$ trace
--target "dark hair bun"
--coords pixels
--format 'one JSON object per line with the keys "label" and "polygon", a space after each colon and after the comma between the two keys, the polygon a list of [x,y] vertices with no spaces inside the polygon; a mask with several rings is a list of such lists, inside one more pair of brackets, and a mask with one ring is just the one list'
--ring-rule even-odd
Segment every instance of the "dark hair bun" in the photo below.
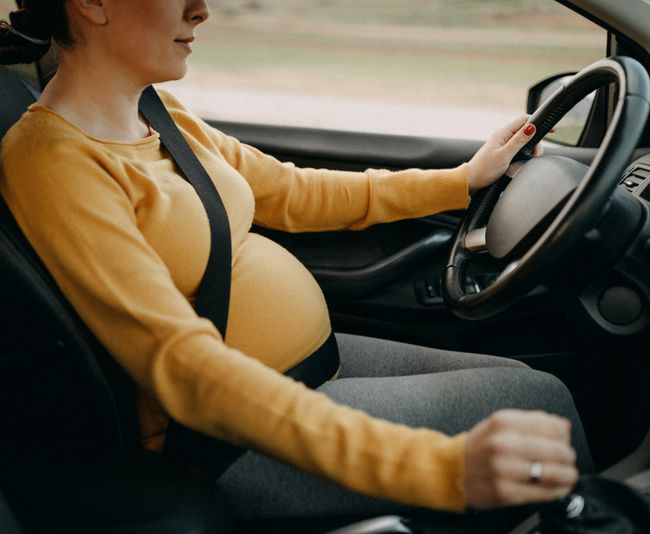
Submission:
{"label": "dark hair bun", "polygon": [[37,44],[11,32],[9,29],[0,27],[0,64],[30,63],[39,60],[50,48],[49,40],[53,38],[64,44],[71,44],[68,25],[64,7],[64,0],[22,0],[20,4],[21,8],[9,14],[10,24],[16,31],[36,39],[48,41],[48,44]]}

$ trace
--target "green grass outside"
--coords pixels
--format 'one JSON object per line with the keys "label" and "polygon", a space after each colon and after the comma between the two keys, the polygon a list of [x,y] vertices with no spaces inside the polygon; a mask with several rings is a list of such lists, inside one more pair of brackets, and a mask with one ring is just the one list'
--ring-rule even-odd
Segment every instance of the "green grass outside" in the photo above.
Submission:
{"label": "green grass outside", "polygon": [[511,108],[515,99],[520,110],[528,87],[540,79],[560,71],[576,70],[605,55],[605,32],[596,30],[578,16],[549,0],[211,0],[212,18],[201,28],[192,59],[192,76],[227,86],[341,95],[365,95],[369,98],[416,101],[432,101]]}

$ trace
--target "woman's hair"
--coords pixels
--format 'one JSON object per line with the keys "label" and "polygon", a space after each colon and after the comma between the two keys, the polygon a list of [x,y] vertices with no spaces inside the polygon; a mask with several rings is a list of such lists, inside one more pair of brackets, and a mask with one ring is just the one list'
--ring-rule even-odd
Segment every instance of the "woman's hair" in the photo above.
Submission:
{"label": "woman's hair", "polygon": [[65,46],[72,46],[72,39],[65,7],[65,0],[19,0],[20,9],[9,14],[9,24],[0,25],[0,64],[30,63],[39,60],[49,50],[51,40],[55,40],[59,44]]}

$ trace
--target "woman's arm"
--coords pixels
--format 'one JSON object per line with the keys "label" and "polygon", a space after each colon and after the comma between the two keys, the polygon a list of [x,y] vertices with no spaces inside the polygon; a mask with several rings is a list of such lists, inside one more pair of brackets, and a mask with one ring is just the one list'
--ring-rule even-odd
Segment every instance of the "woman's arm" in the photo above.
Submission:
{"label": "woman's arm", "polygon": [[364,172],[334,171],[325,169],[299,168],[291,163],[284,163],[211,127],[189,112],[171,95],[162,92],[162,98],[177,122],[185,128],[187,135],[204,144],[211,143],[227,162],[241,173],[251,186],[256,200],[255,222],[260,225],[292,232],[349,229],[362,229],[374,224],[430,215],[442,211],[466,208],[469,193],[489,185],[504,174],[514,155],[530,140],[535,130],[534,125],[526,125],[528,115],[523,115],[495,132],[469,162],[453,169],[437,170],[410,169],[394,172],[383,170],[369,169]]}
{"label": "woman's arm", "polygon": [[254,193],[256,202],[255,222],[264,226],[290,231],[312,231],[346,229],[359,230],[374,224],[430,215],[442,211],[466,208],[468,200],[468,165],[446,170],[429,170],[411,169],[394,172],[386,170],[369,169],[364,172],[336,171],[324,169],[299,168],[290,163],[281,163],[276,159],[215,130],[212,136],[224,157],[247,179]]}

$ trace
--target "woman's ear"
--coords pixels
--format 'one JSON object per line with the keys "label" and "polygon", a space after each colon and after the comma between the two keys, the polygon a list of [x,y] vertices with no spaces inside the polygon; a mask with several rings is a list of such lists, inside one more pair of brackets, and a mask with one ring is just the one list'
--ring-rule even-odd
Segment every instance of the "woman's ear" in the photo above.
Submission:
{"label": "woman's ear", "polygon": [[69,5],[71,9],[86,20],[97,25],[105,25],[109,22],[104,0],[69,0]]}

